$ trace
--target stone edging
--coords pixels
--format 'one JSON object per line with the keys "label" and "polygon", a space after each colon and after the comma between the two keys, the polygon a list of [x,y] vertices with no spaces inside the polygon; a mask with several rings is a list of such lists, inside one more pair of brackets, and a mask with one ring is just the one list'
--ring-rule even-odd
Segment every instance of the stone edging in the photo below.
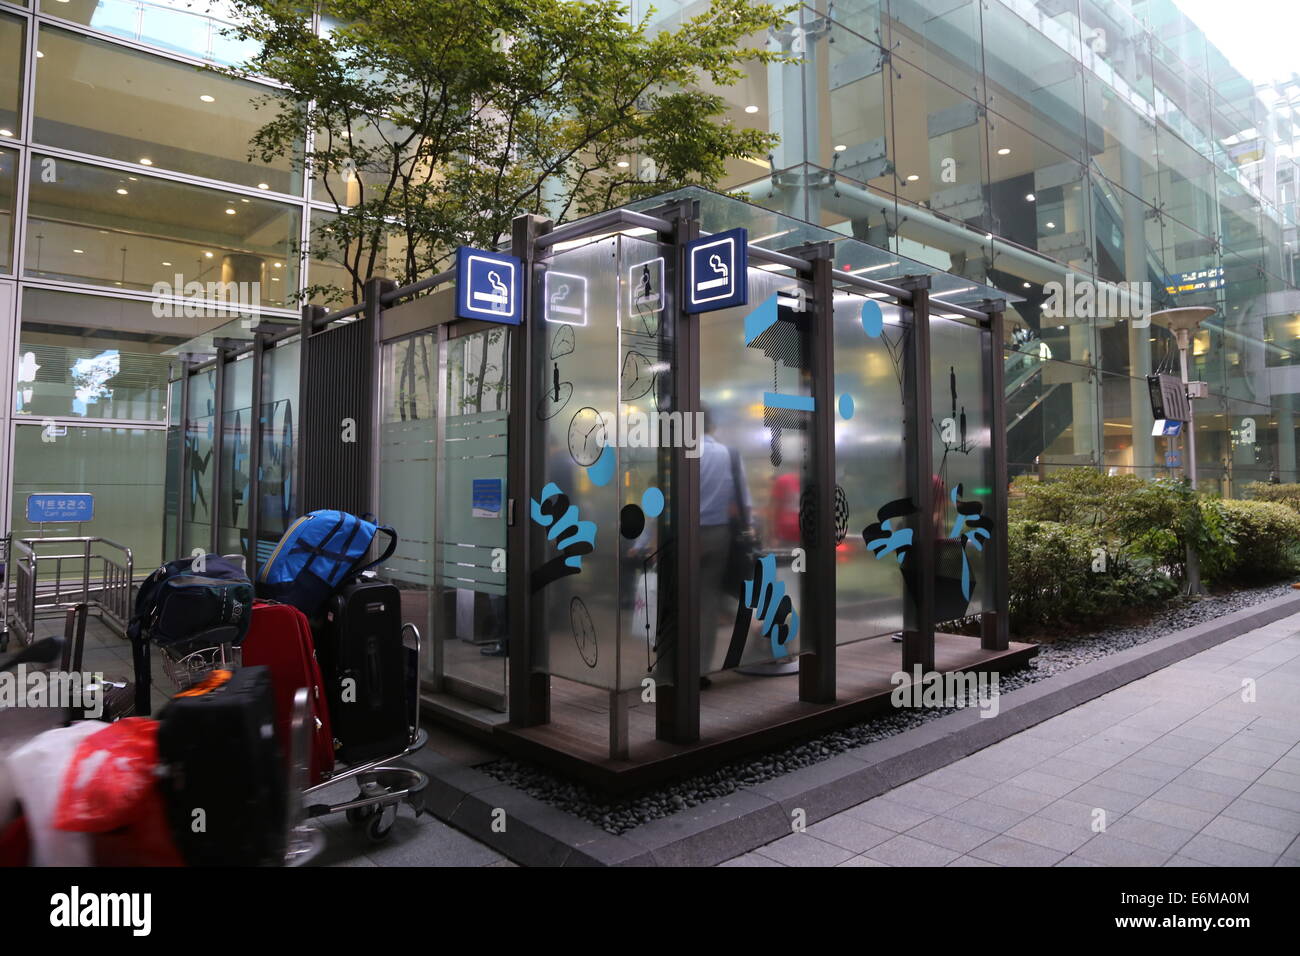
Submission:
{"label": "stone edging", "polygon": [[[917,727],[664,818],[652,820],[618,837],[481,773],[426,750],[413,756],[410,761],[431,776],[425,799],[426,810],[523,865],[624,865],[707,866],[721,862],[790,834],[792,810],[802,808],[809,825],[930,772],[1155,671],[1255,629],[1300,612],[1300,593],[1289,594],[1100,658],[1020,688],[1001,699],[998,717],[981,718],[977,707],[956,711]],[[505,832],[493,832],[493,811],[504,810]]]}

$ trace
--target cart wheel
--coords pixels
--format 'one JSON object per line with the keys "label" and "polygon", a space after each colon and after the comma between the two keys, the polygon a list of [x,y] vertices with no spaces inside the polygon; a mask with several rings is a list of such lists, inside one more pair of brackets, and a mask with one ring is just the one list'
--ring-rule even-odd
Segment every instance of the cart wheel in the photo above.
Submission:
{"label": "cart wheel", "polygon": [[367,827],[367,833],[371,841],[375,843],[383,842],[389,835],[396,819],[396,813],[390,816],[382,812],[375,815],[370,821]]}
{"label": "cart wheel", "polygon": [[346,818],[349,823],[355,827],[362,826],[376,814],[376,808],[374,805],[368,805],[350,808],[346,812]]}

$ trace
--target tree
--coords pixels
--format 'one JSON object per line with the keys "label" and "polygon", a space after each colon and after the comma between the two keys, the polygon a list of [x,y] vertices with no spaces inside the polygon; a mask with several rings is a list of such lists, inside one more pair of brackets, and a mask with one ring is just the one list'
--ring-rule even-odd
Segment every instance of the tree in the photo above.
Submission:
{"label": "tree", "polygon": [[[249,151],[266,162],[287,156],[311,166],[335,210],[328,222],[313,230],[312,258],[342,260],[351,288],[314,287],[306,294],[356,300],[367,277],[384,272],[402,284],[441,270],[458,244],[497,249],[518,213],[539,213],[561,222],[685,184],[716,185],[729,159],[767,156],[777,140],[765,131],[740,129],[725,119],[725,101],[718,91],[742,79],[745,65],[786,60],[785,54],[743,44],[753,34],[778,26],[788,10],[742,0],[714,0],[708,10],[670,30],[651,32],[649,16],[635,23],[616,0],[332,0],[319,4],[324,22],[338,24],[321,37],[313,33],[299,0],[233,0],[242,24],[232,32],[261,50],[233,73],[271,78],[286,90],[260,99],[274,115],[255,135]],[[303,130],[315,134],[304,155]]]}

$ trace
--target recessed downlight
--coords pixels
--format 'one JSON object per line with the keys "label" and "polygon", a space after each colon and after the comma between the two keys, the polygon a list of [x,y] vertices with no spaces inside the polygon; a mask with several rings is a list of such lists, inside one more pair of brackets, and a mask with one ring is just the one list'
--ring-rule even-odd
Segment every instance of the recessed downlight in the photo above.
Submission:
{"label": "recessed downlight", "polygon": [[619,168],[628,168],[630,164],[628,161],[618,161],[616,165]]}
{"label": "recessed downlight", "polygon": [[1055,228],[1056,224],[1051,221],[1045,223],[1046,228]]}
{"label": "recessed downlight", "polygon": [[270,189],[269,184],[265,183],[257,183],[257,188],[264,190]]}
{"label": "recessed downlight", "polygon": [[1030,193],[1025,196],[1026,201],[1031,202],[1036,202],[1036,197],[1034,193]]}
{"label": "recessed downlight", "polygon": [[141,165],[152,166],[154,162],[149,158],[143,156],[139,161]]}
{"label": "recessed downlight", "polygon": [[203,254],[205,258],[213,258],[214,253],[210,251],[205,251]]}
{"label": "recessed downlight", "polygon": [[997,154],[1001,156],[1009,155],[1012,150],[1008,147],[1002,147],[997,150]]}
{"label": "recessed downlight", "polygon": [[918,181],[920,177],[918,174],[911,174],[907,176],[907,181],[912,182]]}
{"label": "recessed downlight", "polygon": [[129,194],[129,191],[125,188],[121,188],[116,189],[116,194],[125,196]]}
{"label": "recessed downlight", "polygon": [[753,114],[759,112],[759,107],[756,105],[747,105],[744,109],[745,113],[749,114]]}
{"label": "recessed downlight", "polygon": [[13,135],[12,131],[6,128],[0,128],[0,136],[7,137],[12,137]]}
{"label": "recessed downlight", "polygon": [[84,250],[76,248],[75,247],[72,251],[76,254],[84,254]]}
{"label": "recessed downlight", "polygon": [[170,267],[172,266],[172,262],[168,261],[163,261],[162,264],[165,267]]}
{"label": "recessed downlight", "polygon": [[202,102],[207,103],[211,103],[215,102],[215,97],[207,94],[203,94],[199,97]]}
{"label": "recessed downlight", "polygon": [[838,144],[834,146],[834,151],[838,152],[842,152],[847,150],[847,144]]}

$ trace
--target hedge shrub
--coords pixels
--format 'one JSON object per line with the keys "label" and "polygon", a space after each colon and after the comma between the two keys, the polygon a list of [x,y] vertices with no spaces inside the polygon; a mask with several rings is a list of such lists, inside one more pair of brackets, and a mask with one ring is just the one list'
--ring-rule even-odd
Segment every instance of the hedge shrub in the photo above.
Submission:
{"label": "hedge shrub", "polygon": [[1260,482],[1253,482],[1246,485],[1244,490],[1248,498],[1255,501],[1268,502],[1284,505],[1300,514],[1300,484],[1276,484]]}
{"label": "hedge shrub", "polygon": [[1255,584],[1286,578],[1300,572],[1300,513],[1281,503],[1257,500],[1224,500],[1217,503],[1224,513],[1226,527],[1235,543],[1219,576],[1219,580]]}

